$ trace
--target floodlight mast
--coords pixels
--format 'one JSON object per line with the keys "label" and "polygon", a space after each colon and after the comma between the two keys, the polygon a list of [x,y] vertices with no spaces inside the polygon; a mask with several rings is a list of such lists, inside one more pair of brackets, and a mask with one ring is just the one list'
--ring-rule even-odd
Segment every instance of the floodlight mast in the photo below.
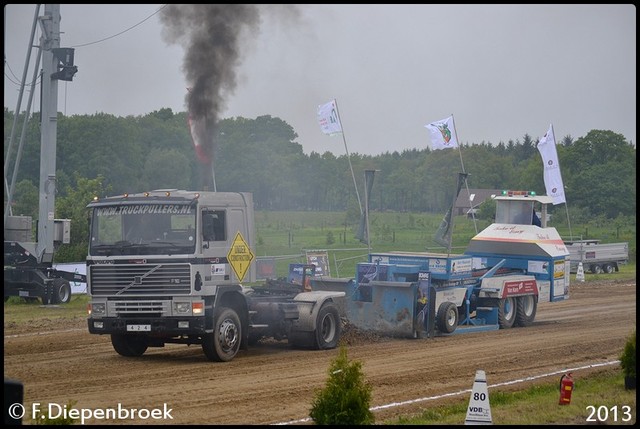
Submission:
{"label": "floodlight mast", "polygon": [[54,223],[56,183],[56,155],[57,129],[58,79],[51,77],[58,69],[58,60],[55,56],[53,49],[60,48],[60,4],[46,4],[44,15],[39,18],[42,29],[41,39],[43,72],[42,77],[40,171],[39,193],[40,198],[37,234],[36,256],[40,262],[52,262],[54,250]]}

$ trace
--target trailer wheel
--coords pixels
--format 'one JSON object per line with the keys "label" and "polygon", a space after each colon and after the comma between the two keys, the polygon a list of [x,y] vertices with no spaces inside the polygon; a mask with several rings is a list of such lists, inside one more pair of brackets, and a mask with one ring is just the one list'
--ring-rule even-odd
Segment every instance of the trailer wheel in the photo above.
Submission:
{"label": "trailer wheel", "polygon": [[316,319],[315,342],[315,348],[319,350],[334,349],[337,345],[341,335],[341,322],[339,312],[336,306],[331,302],[326,302],[321,308]]}
{"label": "trailer wheel", "polygon": [[517,307],[515,325],[522,327],[530,326],[534,321],[537,309],[537,297],[534,295],[527,295],[525,296],[521,296],[517,298]]}
{"label": "trailer wheel", "polygon": [[235,357],[239,350],[241,343],[241,326],[240,319],[235,310],[225,307],[221,307],[216,313],[213,333],[204,335],[202,341],[202,348],[205,355],[210,361],[225,362],[231,361]]}
{"label": "trailer wheel", "polygon": [[516,300],[512,297],[507,297],[499,300],[498,311],[498,317],[499,327],[502,329],[506,329],[511,328],[514,324],[516,317]]}
{"label": "trailer wheel", "polygon": [[590,269],[591,273],[596,274],[601,274],[603,270],[601,266],[598,264],[592,264],[590,267]]}
{"label": "trailer wheel", "polygon": [[454,332],[458,324],[459,315],[458,313],[457,306],[452,302],[443,302],[439,307],[437,312],[436,319],[437,327],[440,332],[449,334]]}
{"label": "trailer wheel", "polygon": [[61,303],[65,304],[69,302],[71,298],[71,287],[69,281],[61,278],[58,278],[53,280],[53,295],[51,300],[53,304]]}
{"label": "trailer wheel", "polygon": [[603,265],[603,271],[608,274],[612,274],[615,270],[615,269],[614,265],[610,263],[607,263]]}
{"label": "trailer wheel", "polygon": [[122,356],[129,357],[137,357],[142,356],[148,347],[146,338],[137,335],[117,334],[111,334],[111,339],[112,345],[115,351]]}

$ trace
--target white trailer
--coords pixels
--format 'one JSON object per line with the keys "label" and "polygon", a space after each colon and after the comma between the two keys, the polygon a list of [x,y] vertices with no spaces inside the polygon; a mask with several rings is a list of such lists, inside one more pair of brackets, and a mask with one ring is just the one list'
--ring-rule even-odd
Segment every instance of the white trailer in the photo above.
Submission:
{"label": "white trailer", "polygon": [[606,273],[608,274],[619,271],[619,265],[628,263],[629,257],[628,247],[628,242],[612,243],[602,243],[596,239],[587,240],[565,241],[565,244],[570,254],[570,267],[571,273],[576,273],[580,262],[583,264],[583,268],[586,272],[590,272],[595,274]]}

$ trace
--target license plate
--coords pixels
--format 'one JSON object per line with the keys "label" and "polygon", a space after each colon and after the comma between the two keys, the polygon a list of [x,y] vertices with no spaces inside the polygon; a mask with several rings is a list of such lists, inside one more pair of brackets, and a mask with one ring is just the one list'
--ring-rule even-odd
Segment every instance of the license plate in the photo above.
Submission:
{"label": "license plate", "polygon": [[137,324],[133,325],[127,325],[127,331],[132,332],[150,332],[151,330],[151,325],[147,324]]}
{"label": "license plate", "polygon": [[24,291],[20,290],[19,292],[19,296],[22,297],[29,297],[29,293],[28,291]]}

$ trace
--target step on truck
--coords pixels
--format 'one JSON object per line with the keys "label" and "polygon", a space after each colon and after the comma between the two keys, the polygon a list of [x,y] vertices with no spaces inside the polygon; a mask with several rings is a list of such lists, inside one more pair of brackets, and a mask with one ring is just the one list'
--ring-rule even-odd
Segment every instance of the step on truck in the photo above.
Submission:
{"label": "step on truck", "polygon": [[201,345],[207,360],[224,362],[232,360],[239,352],[267,337],[288,341],[292,346],[313,349],[331,349],[337,347],[341,334],[341,322],[336,300],[344,297],[344,292],[305,290],[304,285],[276,282],[256,283],[254,213],[252,193],[198,192],[170,189],[164,189],[145,193],[120,195],[94,200],[88,206],[90,213],[90,233],[86,280],[90,302],[88,306],[88,329],[91,334],[109,335],[115,351],[122,356],[135,357],[143,355],[149,347],[162,347],[169,343]]}

